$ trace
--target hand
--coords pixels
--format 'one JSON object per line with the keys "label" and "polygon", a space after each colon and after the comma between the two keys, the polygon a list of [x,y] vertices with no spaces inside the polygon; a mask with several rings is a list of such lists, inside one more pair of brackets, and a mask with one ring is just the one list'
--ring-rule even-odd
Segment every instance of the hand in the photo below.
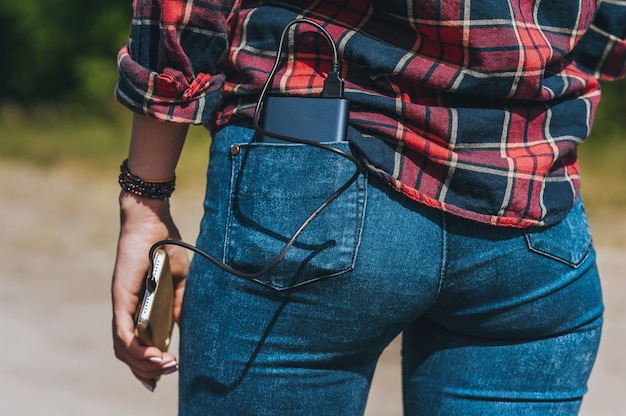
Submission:
{"label": "hand", "polygon": [[[156,382],[161,375],[172,373],[177,369],[176,357],[170,353],[161,351],[155,347],[149,347],[141,345],[136,335],[134,324],[134,316],[139,300],[143,283],[149,266],[148,251],[155,242],[165,239],[182,239],[170,215],[169,201],[153,200],[142,198],[122,191],[120,195],[120,215],[121,225],[112,284],[113,322],[113,342],[116,357],[127,364],[135,376],[139,380],[151,391],[156,387]],[[174,318],[179,322],[185,280],[190,264],[188,253],[180,246],[164,246],[168,253],[174,281]]]}

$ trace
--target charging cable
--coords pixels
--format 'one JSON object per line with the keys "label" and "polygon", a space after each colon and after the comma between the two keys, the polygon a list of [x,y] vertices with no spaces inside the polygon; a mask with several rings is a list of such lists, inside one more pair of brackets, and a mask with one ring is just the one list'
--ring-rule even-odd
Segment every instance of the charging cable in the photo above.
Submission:
{"label": "charging cable", "polygon": [[359,160],[350,154],[341,150],[316,141],[296,138],[267,131],[260,126],[259,121],[264,99],[278,69],[280,64],[284,40],[289,29],[293,26],[299,24],[308,24],[314,26],[324,35],[333,50],[333,58],[330,70],[324,82],[322,97],[327,98],[343,98],[343,81],[340,76],[340,65],[336,46],[334,40],[325,28],[316,22],[306,19],[294,19],[285,26],[281,34],[275,62],[261,92],[255,108],[253,123],[253,127],[257,133],[293,143],[304,144],[323,149],[339,155],[351,161],[355,166],[355,171],[351,177],[325,200],[310,214],[293,234],[279,254],[263,270],[253,273],[243,272],[225,264],[193,245],[177,240],[160,240],[152,246],[148,253],[151,266],[153,260],[154,252],[161,246],[170,244],[181,246],[201,256],[229,274],[246,279],[253,280],[265,275],[272,271],[285,256],[305,229],[317,216],[324,209],[350,187],[357,180],[362,169],[362,165]]}

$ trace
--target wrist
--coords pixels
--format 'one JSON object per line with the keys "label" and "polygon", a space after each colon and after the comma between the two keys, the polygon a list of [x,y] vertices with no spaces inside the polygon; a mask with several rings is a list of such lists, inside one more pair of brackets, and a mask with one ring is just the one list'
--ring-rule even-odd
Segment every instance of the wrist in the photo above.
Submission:
{"label": "wrist", "polygon": [[171,216],[169,200],[154,200],[146,199],[121,190],[119,197],[120,217],[120,241],[126,241],[130,236],[135,245],[139,239],[148,245],[144,247],[146,251],[156,241],[168,239],[180,239],[180,235]]}
{"label": "wrist", "polygon": [[159,219],[160,222],[170,218],[170,204],[169,199],[149,199],[121,189],[119,196],[119,205],[123,220],[129,218],[140,218],[144,220],[148,220],[153,217]]}
{"label": "wrist", "polygon": [[118,182],[123,191],[148,199],[163,200],[168,199],[174,191],[176,182],[176,176],[173,175],[165,179],[144,179],[130,171],[128,164],[128,158],[122,162],[120,169],[120,173],[118,178]]}

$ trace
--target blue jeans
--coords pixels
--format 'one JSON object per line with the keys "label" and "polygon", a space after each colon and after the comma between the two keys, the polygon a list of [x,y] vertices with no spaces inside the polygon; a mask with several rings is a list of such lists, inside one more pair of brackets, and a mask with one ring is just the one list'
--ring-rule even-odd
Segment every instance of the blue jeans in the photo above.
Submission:
{"label": "blue jeans", "polygon": [[[405,415],[574,415],[578,411],[599,343],[603,310],[600,285],[588,226],[580,200],[564,221],[549,229],[527,230],[500,228],[464,220],[410,201],[376,179],[365,174],[310,224],[283,261],[268,275],[253,281],[231,276],[196,255],[187,283],[181,326],[180,377],[180,415],[362,415],[375,366],[382,351],[398,334],[403,333],[403,387]],[[197,245],[238,270],[253,271],[265,268],[308,214],[353,173],[352,163],[330,152],[303,145],[249,143],[254,133],[248,128],[232,126],[217,132],[212,145],[205,210]],[[348,151],[347,142],[335,144]]]}

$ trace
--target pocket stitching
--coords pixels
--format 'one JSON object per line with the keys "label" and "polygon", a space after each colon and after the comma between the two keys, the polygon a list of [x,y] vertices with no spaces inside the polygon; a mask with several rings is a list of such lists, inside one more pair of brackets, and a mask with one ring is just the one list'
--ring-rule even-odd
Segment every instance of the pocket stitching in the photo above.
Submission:
{"label": "pocket stitching", "polygon": [[[538,234],[525,230],[524,234],[527,244],[528,249],[533,252],[544,256],[568,265],[574,268],[580,267],[590,255],[593,250],[593,241],[589,225],[581,199],[579,198],[574,205],[566,217],[559,223]],[[583,238],[581,246],[576,248],[575,252],[568,254],[558,253],[554,244],[549,244],[541,248],[543,242],[552,242],[555,237],[560,237],[562,241],[572,241],[576,238]]]}
{"label": "pocket stitching", "polygon": [[560,262],[570,266],[574,268],[579,268],[585,261],[589,256],[592,250],[592,246],[591,242],[589,242],[585,251],[578,261],[571,261],[567,259],[560,257],[545,250],[539,249],[534,246],[529,234],[524,234],[527,242],[528,249],[533,252],[544,256]]}
{"label": "pocket stitching", "polygon": [[[275,290],[280,291],[286,290],[298,287],[320,280],[344,274],[353,270],[355,266],[359,247],[361,243],[363,228],[365,217],[365,209],[367,198],[367,182],[365,172],[359,176],[357,180],[352,186],[355,187],[352,191],[355,199],[355,215],[354,219],[355,228],[353,234],[353,242],[347,247],[352,252],[348,262],[344,262],[345,266],[310,278],[305,280],[294,282],[290,284],[279,283],[274,280],[262,280],[262,278],[256,278],[251,280]],[[234,209],[234,202],[236,197],[233,191],[235,184],[240,178],[237,168],[240,164],[231,157],[231,165],[230,188],[226,226],[224,241],[223,262],[232,266],[237,266],[229,258],[229,254],[233,243],[232,238],[236,224]],[[259,143],[237,143],[241,148],[248,150],[258,147]],[[285,146],[299,146],[291,144]],[[275,143],[269,146],[276,147]],[[342,145],[348,145],[347,141]]]}

